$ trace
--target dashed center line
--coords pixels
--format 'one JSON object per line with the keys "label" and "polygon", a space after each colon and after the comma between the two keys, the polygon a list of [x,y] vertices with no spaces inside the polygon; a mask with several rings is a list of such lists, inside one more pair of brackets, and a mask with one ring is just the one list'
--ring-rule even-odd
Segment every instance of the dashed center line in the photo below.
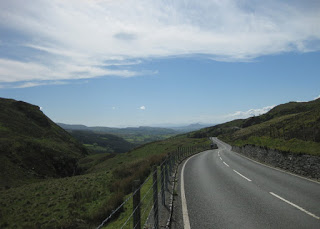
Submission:
{"label": "dashed center line", "polygon": [[[271,195],[275,197],[292,206],[314,218],[318,220],[320,220],[320,217],[314,214],[299,206],[291,202],[276,194],[272,192],[269,192]],[[252,180],[233,169],[234,172],[243,178],[250,182],[252,181]],[[226,162],[225,163],[221,157],[220,152],[221,151],[218,151],[218,155],[221,161],[228,167],[230,167]],[[220,141],[219,143],[221,143]]]}
{"label": "dashed center line", "polygon": [[295,204],[287,200],[272,192],[268,192],[272,195],[281,200],[294,207],[307,214],[319,220],[320,218],[320,217],[317,216],[310,212]]}
{"label": "dashed center line", "polygon": [[223,162],[228,168],[229,166],[226,162]]}
{"label": "dashed center line", "polygon": [[[232,170],[240,176],[247,180],[247,181],[251,182],[252,180],[243,175],[237,171],[236,170]],[[218,155],[221,161],[228,167],[231,167],[225,162],[224,162],[220,155],[220,153],[218,150]]]}
{"label": "dashed center line", "polygon": [[253,181],[251,180],[240,173],[238,171],[234,170],[233,171],[242,177],[250,182]]}

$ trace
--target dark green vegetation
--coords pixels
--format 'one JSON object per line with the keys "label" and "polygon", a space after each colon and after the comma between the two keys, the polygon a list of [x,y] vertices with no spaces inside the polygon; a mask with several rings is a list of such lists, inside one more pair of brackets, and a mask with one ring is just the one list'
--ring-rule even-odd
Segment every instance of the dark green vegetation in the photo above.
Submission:
{"label": "dark green vegetation", "polygon": [[116,135],[120,137],[133,144],[138,145],[145,144],[151,142],[165,139],[181,133],[181,131],[177,131],[172,129],[165,128],[151,127],[136,127],[121,128],[99,127],[89,127],[82,125],[71,125],[59,123],[57,124],[68,131],[76,131],[74,130],[88,131],[99,134],[111,134]]}
{"label": "dark green vegetation", "polygon": [[123,153],[128,151],[134,148],[136,145],[133,144],[127,141],[122,138],[115,135],[102,133],[97,133],[90,131],[72,130],[67,131],[75,138],[80,142],[86,146],[88,150],[92,153]]}
{"label": "dark green vegetation", "polygon": [[251,144],[259,146],[263,146],[284,151],[288,151],[298,153],[304,153],[316,155],[320,155],[320,99],[319,99],[308,102],[292,102],[280,105],[275,107],[267,113],[259,116],[253,117],[247,119],[237,120],[207,128],[189,134],[189,136],[198,137],[217,136],[223,140],[233,145],[242,146],[246,144]]}
{"label": "dark green vegetation", "polygon": [[[144,180],[149,174],[152,165],[159,164],[168,153],[174,151],[179,147],[198,146],[209,143],[207,139],[188,138],[185,134],[161,141],[149,143],[122,154],[105,153],[88,155],[84,147],[65,131],[56,125],[41,112],[39,107],[13,100],[1,99],[1,121],[0,125],[1,141],[1,178],[0,203],[0,228],[95,228],[106,217],[123,201],[124,197],[132,191],[132,182],[137,179]],[[76,175],[77,171],[82,175]]]}
{"label": "dark green vegetation", "polygon": [[20,101],[0,98],[0,189],[13,187],[41,179],[53,177],[62,177],[74,175],[78,173],[77,166],[77,160],[87,154],[87,150],[65,131],[54,123],[41,112],[39,107]]}

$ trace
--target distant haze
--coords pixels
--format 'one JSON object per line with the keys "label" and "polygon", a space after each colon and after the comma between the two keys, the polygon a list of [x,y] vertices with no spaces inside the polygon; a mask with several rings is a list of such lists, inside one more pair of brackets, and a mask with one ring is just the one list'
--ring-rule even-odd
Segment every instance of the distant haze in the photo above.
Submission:
{"label": "distant haze", "polygon": [[143,133],[143,134],[147,132],[150,134],[156,135],[161,134],[175,134],[187,132],[201,129],[207,127],[213,126],[215,125],[207,124],[199,124],[199,123],[182,126],[183,125],[172,125],[154,126],[150,127],[146,126],[134,127],[108,127],[98,126],[90,127],[83,125],[80,124],[76,125],[60,123],[56,123],[60,126],[65,129],[70,130],[86,130],[102,132],[108,133],[123,134],[127,134],[131,132],[135,134]]}

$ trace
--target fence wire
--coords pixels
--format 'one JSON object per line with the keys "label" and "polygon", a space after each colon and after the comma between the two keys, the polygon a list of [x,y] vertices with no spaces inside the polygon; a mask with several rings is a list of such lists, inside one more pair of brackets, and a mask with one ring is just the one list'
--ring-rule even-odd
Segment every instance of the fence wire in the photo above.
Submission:
{"label": "fence wire", "polygon": [[[168,184],[170,180],[169,176],[172,176],[172,173],[178,163],[185,158],[197,152],[200,149],[193,147],[187,147],[185,148],[179,147],[176,152],[170,153],[166,159],[162,161],[158,167],[151,172],[149,176],[145,179],[143,183],[136,187],[132,194],[131,194],[104,220],[102,222],[96,229],[100,229],[106,225],[118,211],[119,211],[127,204],[129,200],[135,198],[135,195],[139,195],[139,202],[136,206],[132,206],[132,210],[131,214],[127,217],[121,227],[121,229],[128,228],[140,228],[141,226],[144,228],[156,228],[157,224],[156,220],[159,219],[159,200],[161,199],[160,205],[165,205],[165,190],[168,190]],[[138,214],[139,219],[134,222],[135,214]],[[157,196],[157,200],[153,199],[155,198],[154,193],[156,190]],[[153,178],[152,182],[148,188],[148,185],[151,178]],[[143,190],[143,196],[141,196],[140,190]],[[204,145],[202,148],[203,149],[207,148]],[[149,222],[153,220],[153,226],[151,222]],[[155,176],[157,179],[153,180]],[[158,188],[155,190],[155,186]]]}

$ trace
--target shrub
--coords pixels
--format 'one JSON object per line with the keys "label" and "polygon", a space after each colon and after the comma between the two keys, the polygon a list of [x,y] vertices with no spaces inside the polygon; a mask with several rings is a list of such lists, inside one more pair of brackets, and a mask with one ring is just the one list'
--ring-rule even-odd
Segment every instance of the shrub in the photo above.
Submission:
{"label": "shrub", "polygon": [[[118,192],[111,195],[110,198],[102,202],[101,205],[89,214],[88,213],[87,220],[89,221],[96,224],[96,222],[100,222],[104,220],[107,217],[123,202],[124,195],[122,192]],[[122,208],[110,219],[116,218],[123,210]]]}

